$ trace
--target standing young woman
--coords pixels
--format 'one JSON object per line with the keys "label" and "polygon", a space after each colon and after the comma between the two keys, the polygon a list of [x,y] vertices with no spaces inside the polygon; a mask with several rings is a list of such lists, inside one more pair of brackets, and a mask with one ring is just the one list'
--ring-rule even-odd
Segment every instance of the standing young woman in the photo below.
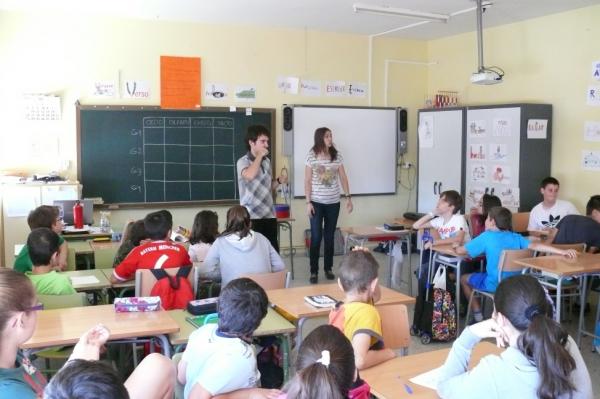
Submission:
{"label": "standing young woman", "polygon": [[307,213],[310,219],[311,231],[310,258],[310,283],[314,284],[318,282],[318,264],[321,241],[324,238],[324,269],[326,278],[331,280],[335,279],[333,272],[334,235],[339,214],[341,187],[347,200],[346,207],[349,213],[353,210],[348,181],[343,164],[343,158],[333,144],[332,134],[331,130],[325,127],[317,128],[314,135],[314,144],[307,156],[305,165],[305,177],[304,181],[307,207]]}

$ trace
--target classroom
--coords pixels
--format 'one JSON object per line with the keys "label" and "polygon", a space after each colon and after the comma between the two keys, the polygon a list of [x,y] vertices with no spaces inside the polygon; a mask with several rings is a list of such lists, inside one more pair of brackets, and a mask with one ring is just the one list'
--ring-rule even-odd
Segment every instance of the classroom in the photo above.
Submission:
{"label": "classroom", "polygon": [[[354,212],[339,212],[338,227],[380,225],[417,209],[419,111],[435,100],[436,92],[456,93],[459,107],[533,103],[552,105],[552,134],[550,175],[560,180],[560,198],[571,202],[584,215],[588,198],[598,194],[599,167],[585,167],[584,154],[600,154],[600,101],[589,99],[589,90],[600,89],[600,78],[594,78],[594,64],[599,68],[600,0],[578,0],[567,6],[556,1],[534,10],[542,1],[499,0],[487,10],[488,15],[501,8],[502,22],[490,27],[483,13],[483,43],[485,66],[499,66],[505,72],[501,84],[477,85],[469,81],[478,64],[475,12],[468,12],[452,18],[442,27],[432,23],[377,35],[400,26],[413,24],[415,19],[371,15],[352,12],[330,15],[331,27],[323,16],[287,24],[290,14],[305,14],[292,7],[276,11],[272,1],[261,1],[255,7],[258,12],[245,13],[248,6],[232,0],[212,15],[210,20],[189,14],[200,9],[183,0],[161,9],[159,2],[143,6],[137,2],[125,5],[115,1],[85,5],[67,0],[49,2],[0,0],[0,106],[3,124],[0,136],[0,204],[3,208],[0,230],[0,266],[10,267],[14,259],[14,245],[26,242],[29,231],[25,217],[8,218],[3,193],[11,183],[3,177],[42,175],[55,171],[71,183],[78,180],[79,125],[77,105],[152,107],[161,104],[160,56],[201,57],[202,107],[230,107],[274,110],[275,123],[271,130],[276,178],[283,167],[292,171],[295,159],[284,154],[283,104],[358,107],[401,107],[407,111],[407,151],[398,161],[395,194],[352,196]],[[111,227],[119,232],[130,219],[143,219],[146,214],[167,208],[172,214],[174,226],[190,227],[199,209],[216,211],[222,232],[229,205],[183,204],[173,206],[148,204],[142,207],[118,207],[109,210]],[[296,253],[296,270],[306,266],[304,233],[310,226],[304,197],[290,199],[290,241],[283,231],[280,243],[282,254]],[[23,98],[33,94],[59,97],[60,116],[55,120],[23,120]],[[453,0],[442,6],[433,1],[421,2],[397,0],[390,6],[447,14],[476,5],[470,0]],[[319,95],[293,94],[278,87],[279,79],[289,77],[321,84]],[[366,88],[365,95],[327,95],[324,90],[327,82],[347,82]],[[145,82],[149,93],[142,98],[127,98],[125,81]],[[206,97],[204,92],[208,83],[228,88],[228,98]],[[257,92],[253,102],[233,98],[234,88],[251,88]],[[93,86],[108,82],[116,91],[113,96],[99,96]],[[326,7],[352,8],[354,2],[339,0]],[[319,15],[319,1],[307,1],[305,7]],[[352,17],[353,30],[334,20]],[[377,255],[378,262],[387,264],[387,257]],[[100,220],[100,213],[94,210],[94,220]],[[593,381],[599,371],[590,369]],[[351,190],[353,177],[348,175]]]}

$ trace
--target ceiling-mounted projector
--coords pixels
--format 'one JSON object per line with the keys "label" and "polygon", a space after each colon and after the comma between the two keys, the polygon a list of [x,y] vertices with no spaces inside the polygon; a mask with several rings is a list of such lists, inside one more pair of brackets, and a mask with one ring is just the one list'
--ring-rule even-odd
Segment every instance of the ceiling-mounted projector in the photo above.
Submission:
{"label": "ceiling-mounted projector", "polygon": [[472,74],[470,80],[472,84],[488,85],[497,84],[502,82],[502,75],[497,72],[489,70],[478,72]]}

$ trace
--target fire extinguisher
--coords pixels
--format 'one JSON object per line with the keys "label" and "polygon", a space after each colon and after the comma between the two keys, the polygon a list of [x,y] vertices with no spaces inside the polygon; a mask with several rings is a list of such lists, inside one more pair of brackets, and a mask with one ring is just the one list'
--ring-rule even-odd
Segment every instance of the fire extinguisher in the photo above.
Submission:
{"label": "fire extinguisher", "polygon": [[77,201],[73,207],[73,213],[74,227],[77,229],[82,229],[83,227],[83,207],[80,202],[81,201]]}

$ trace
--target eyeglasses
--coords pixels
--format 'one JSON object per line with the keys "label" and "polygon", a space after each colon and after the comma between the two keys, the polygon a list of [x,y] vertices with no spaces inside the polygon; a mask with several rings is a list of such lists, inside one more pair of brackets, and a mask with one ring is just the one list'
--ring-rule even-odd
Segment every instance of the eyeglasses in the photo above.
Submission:
{"label": "eyeglasses", "polygon": [[44,310],[44,305],[41,303],[39,303],[26,309],[24,310],[27,312],[33,311],[37,311]]}

